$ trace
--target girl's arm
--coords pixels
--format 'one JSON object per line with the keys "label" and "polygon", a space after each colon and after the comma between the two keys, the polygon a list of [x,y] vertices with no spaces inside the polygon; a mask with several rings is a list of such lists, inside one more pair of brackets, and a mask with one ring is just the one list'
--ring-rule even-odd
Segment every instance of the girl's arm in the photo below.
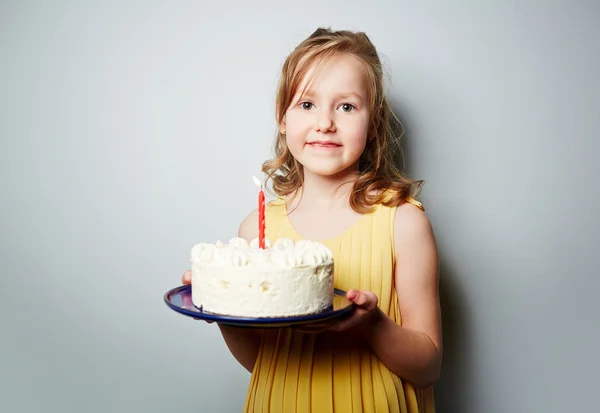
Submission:
{"label": "girl's arm", "polygon": [[372,327],[367,330],[366,339],[373,351],[382,362],[399,376],[419,387],[426,387],[438,380],[440,374],[442,355],[441,317],[439,299],[439,269],[437,247],[431,226],[424,212],[410,203],[405,203],[397,208],[394,225],[395,272],[395,287],[399,303],[402,326],[398,325],[377,308],[374,314]]}
{"label": "girl's arm", "polygon": [[258,355],[261,338],[261,332],[248,328],[248,329],[218,324],[219,328],[227,346],[234,357],[241,365],[251,373],[252,373]]}
{"label": "girl's arm", "polygon": [[440,373],[442,353],[441,320],[438,287],[438,255],[432,230],[426,215],[414,205],[407,203],[397,207],[394,225],[395,273],[395,287],[399,303],[402,326],[398,325],[377,307],[378,300],[375,294],[369,291],[349,290],[346,297],[358,305],[353,316],[334,327],[338,331],[353,328],[366,340],[374,354],[394,373],[418,387],[426,387],[438,380]]}

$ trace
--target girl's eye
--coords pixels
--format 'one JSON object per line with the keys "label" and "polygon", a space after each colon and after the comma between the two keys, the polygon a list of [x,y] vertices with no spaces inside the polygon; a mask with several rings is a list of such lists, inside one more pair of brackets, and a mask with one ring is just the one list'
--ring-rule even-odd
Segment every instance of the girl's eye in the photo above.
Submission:
{"label": "girl's eye", "polygon": [[341,110],[345,112],[350,112],[355,109],[355,108],[356,107],[351,104],[345,103],[347,104],[342,104],[340,107]]}
{"label": "girl's eye", "polygon": [[314,105],[310,102],[302,102],[301,106],[302,106],[303,109],[308,110],[312,109]]}

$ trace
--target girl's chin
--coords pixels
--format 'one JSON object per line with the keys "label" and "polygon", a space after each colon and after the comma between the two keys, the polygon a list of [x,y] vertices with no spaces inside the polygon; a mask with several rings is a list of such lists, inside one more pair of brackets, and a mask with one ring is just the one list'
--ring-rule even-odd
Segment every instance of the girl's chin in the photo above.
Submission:
{"label": "girl's chin", "polygon": [[308,164],[309,165],[303,165],[304,174],[310,174],[315,175],[320,177],[339,178],[354,177],[358,175],[358,166],[357,164],[349,166],[339,165],[334,166],[334,165],[327,166],[321,165],[317,166]]}

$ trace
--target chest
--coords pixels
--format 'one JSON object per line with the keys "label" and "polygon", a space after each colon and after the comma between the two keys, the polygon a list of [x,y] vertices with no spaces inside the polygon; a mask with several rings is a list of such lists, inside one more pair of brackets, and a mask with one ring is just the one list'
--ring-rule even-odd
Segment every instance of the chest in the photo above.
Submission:
{"label": "chest", "polygon": [[321,242],[335,238],[346,233],[359,224],[365,216],[357,213],[350,209],[332,210],[327,210],[307,210],[306,211],[298,210],[292,211],[288,216],[289,222],[297,233],[303,238]]}

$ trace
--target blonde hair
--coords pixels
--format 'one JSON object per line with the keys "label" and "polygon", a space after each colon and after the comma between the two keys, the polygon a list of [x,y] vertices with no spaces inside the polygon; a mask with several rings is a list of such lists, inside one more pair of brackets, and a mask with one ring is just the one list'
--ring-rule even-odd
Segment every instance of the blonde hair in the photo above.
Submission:
{"label": "blonde hair", "polygon": [[[322,62],[337,53],[346,53],[358,57],[364,64],[368,78],[369,98],[369,124],[367,144],[359,162],[359,178],[355,181],[350,197],[350,207],[358,213],[366,213],[372,210],[373,206],[381,203],[387,206],[398,206],[411,197],[416,196],[423,182],[410,179],[403,174],[396,164],[397,158],[401,157],[399,140],[402,135],[402,125],[392,111],[384,95],[383,68],[376,49],[365,33],[346,31],[333,31],[329,29],[319,28],[295,48],[285,61],[282,69],[276,101],[276,118],[278,125],[282,124],[286,113],[303,79],[313,64]],[[281,197],[294,193],[303,186],[303,167],[292,155],[287,146],[285,134],[279,131],[275,139],[274,158],[263,163],[262,170],[272,182],[273,191]]]}

